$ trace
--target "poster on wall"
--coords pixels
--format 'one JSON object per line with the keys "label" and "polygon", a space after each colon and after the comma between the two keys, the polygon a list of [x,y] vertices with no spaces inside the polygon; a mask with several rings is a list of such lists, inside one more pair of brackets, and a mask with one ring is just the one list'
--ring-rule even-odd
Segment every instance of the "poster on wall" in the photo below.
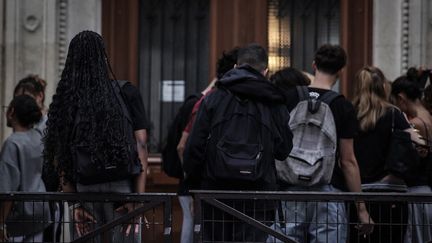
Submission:
{"label": "poster on wall", "polygon": [[182,102],[184,101],[185,89],[185,81],[183,80],[163,80],[161,84],[162,102]]}

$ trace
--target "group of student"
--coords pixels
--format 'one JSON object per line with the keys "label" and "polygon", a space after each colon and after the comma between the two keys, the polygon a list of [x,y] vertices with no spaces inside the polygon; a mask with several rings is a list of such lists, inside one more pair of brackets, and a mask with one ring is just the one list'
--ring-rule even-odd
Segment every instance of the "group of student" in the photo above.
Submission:
{"label": "group of student", "polygon": [[[346,52],[338,45],[323,45],[318,49],[312,62],[314,77],[291,67],[275,72],[268,80],[267,53],[260,45],[252,44],[224,54],[218,62],[217,77],[200,95],[187,100],[179,111],[169,132],[167,145],[163,154],[166,173],[180,179],[179,198],[184,215],[181,242],[192,242],[193,224],[193,197],[187,194],[188,189],[225,190],[270,190],[319,192],[362,191],[389,192],[413,192],[430,193],[431,177],[430,137],[432,136],[432,116],[423,101],[423,89],[431,71],[412,68],[407,73],[390,83],[379,68],[367,66],[358,71],[353,81],[354,93],[352,102],[332,90],[347,60]],[[251,205],[228,200],[225,203],[262,222],[276,222],[280,219],[274,212],[283,213],[284,223],[272,225],[275,229],[300,242],[427,242],[432,240],[432,213],[429,204],[410,204],[393,202],[383,203],[357,202],[350,214],[344,202],[282,202],[281,211],[256,201]],[[276,242],[274,238],[250,226],[235,221],[228,213],[203,204],[203,240],[208,241],[237,241]],[[183,173],[173,173],[172,144],[177,144],[177,151]],[[402,131],[409,141],[405,144],[397,143],[395,131]],[[305,163],[309,163],[311,174],[303,169]],[[175,132],[182,135],[174,137]],[[358,222],[354,228],[352,222]]]}
{"label": "group of student", "polygon": [[[292,68],[286,68],[276,72],[268,79],[268,55],[264,48],[256,44],[251,44],[223,54],[217,65],[217,76],[201,94],[187,98],[169,132],[168,142],[163,152],[163,165],[167,174],[180,178],[179,198],[183,211],[182,243],[191,242],[193,230],[193,198],[189,193],[189,189],[336,192],[344,191],[359,192],[363,190],[379,191],[430,192],[430,142],[432,123],[430,112],[422,102],[425,72],[413,69],[390,84],[377,67],[363,67],[355,77],[353,103],[332,90],[347,60],[346,52],[338,45],[323,45],[318,49],[312,62],[314,77]],[[143,193],[145,189],[147,166],[147,152],[146,143],[149,126],[139,91],[128,82],[116,80],[112,72],[101,35],[91,31],[82,31],[71,40],[65,67],[48,110],[44,105],[44,81],[33,75],[19,82],[6,112],[7,123],[14,131],[3,144],[0,156],[0,192],[22,191],[41,192],[49,191],[84,192]],[[299,242],[426,242],[432,240],[430,220],[432,212],[428,205],[394,203],[378,204],[367,202],[356,202],[351,217],[344,202],[298,202],[286,201],[279,204],[269,201],[249,199],[242,202],[226,201],[223,202],[266,224],[274,223],[272,227]],[[0,241],[27,242],[44,242],[58,239],[58,226],[46,223],[60,218],[58,205],[34,202],[2,202],[0,209]],[[267,234],[236,220],[222,211],[203,203],[203,240],[224,242],[235,241],[275,242]],[[83,199],[69,202],[72,222],[72,238],[76,239],[101,225],[136,209],[137,204],[127,204],[87,202]],[[141,242],[141,229],[146,217],[139,217],[127,227],[117,226],[102,237],[96,237],[96,242]],[[395,132],[409,140],[404,148],[395,142]],[[394,161],[389,154],[395,154],[410,161]],[[27,220],[36,218],[38,223],[22,224]],[[350,227],[348,222],[359,222],[355,227]]]}

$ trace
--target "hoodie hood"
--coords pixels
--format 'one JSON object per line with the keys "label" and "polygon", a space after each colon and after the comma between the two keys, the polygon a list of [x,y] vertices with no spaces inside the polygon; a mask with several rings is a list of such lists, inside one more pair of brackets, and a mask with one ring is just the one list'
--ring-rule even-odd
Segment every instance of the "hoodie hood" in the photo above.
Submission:
{"label": "hoodie hood", "polygon": [[276,103],[283,104],[285,101],[283,93],[275,86],[269,81],[259,72],[253,68],[248,65],[241,65],[229,71],[216,83],[216,87],[223,88],[228,90],[237,96],[266,103]]}

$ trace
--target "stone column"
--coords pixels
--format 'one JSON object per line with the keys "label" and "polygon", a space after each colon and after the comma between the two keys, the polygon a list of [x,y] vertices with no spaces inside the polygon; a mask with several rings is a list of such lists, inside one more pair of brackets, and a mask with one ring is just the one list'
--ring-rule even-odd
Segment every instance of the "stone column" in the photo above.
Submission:
{"label": "stone column", "polygon": [[373,64],[382,69],[388,79],[393,80],[405,72],[410,66],[424,66],[432,68],[432,16],[429,14],[432,10],[432,3],[428,0],[374,0],[374,27]]}
{"label": "stone column", "polygon": [[374,9],[373,18],[374,22],[373,39],[373,64],[381,69],[389,80],[393,80],[401,74],[402,60],[402,15],[402,11],[401,7],[404,0],[374,0]]}
{"label": "stone column", "polygon": [[409,51],[408,49],[409,57],[409,66],[425,66],[432,69],[432,38],[432,17],[430,14],[432,10],[432,2],[429,0],[410,0],[409,9]]}

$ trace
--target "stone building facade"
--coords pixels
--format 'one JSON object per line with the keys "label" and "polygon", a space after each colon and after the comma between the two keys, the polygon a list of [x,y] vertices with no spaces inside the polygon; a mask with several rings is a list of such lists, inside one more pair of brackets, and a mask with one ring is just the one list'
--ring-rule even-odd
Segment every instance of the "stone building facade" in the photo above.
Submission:
{"label": "stone building facade", "polygon": [[[49,104],[59,78],[66,57],[68,44],[72,37],[81,30],[87,29],[102,32],[103,19],[110,20],[109,16],[103,16],[103,4],[111,0],[0,0],[0,103],[3,107],[8,104],[12,97],[12,90],[18,81],[29,74],[36,74],[47,80],[46,105]],[[372,2],[372,20],[370,24],[373,33],[371,49],[372,57],[372,64],[381,68],[391,81],[409,67],[423,65],[432,69],[432,13],[432,1],[428,0],[361,0]],[[2,141],[10,133],[10,129],[5,127],[4,111],[0,120],[0,137]],[[363,30],[352,29],[347,32],[348,39],[354,32]],[[217,0],[211,0],[211,6],[215,5]],[[356,0],[340,0],[347,2]],[[266,4],[260,3],[260,7]]]}

